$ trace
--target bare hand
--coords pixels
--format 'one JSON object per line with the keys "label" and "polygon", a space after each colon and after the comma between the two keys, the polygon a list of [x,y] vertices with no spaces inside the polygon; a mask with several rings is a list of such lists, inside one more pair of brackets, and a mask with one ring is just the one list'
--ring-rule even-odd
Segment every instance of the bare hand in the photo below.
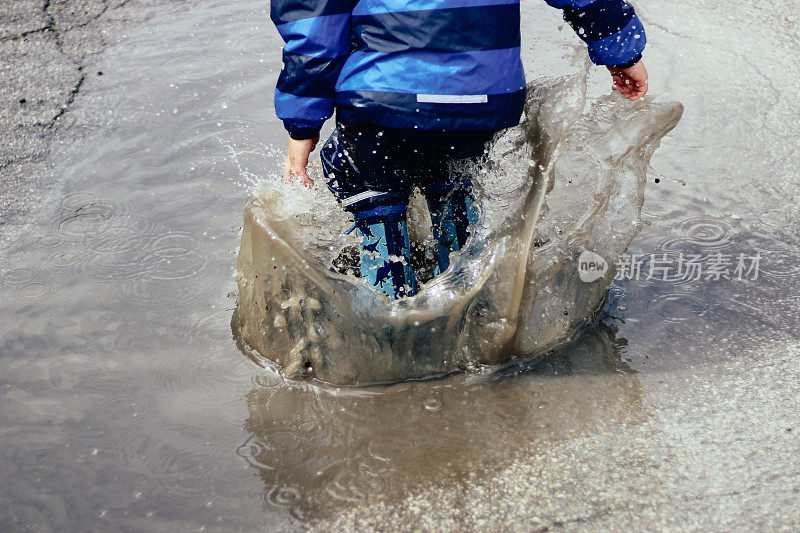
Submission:
{"label": "bare hand", "polygon": [[313,139],[301,140],[289,139],[288,152],[284,168],[284,180],[288,182],[295,178],[299,178],[301,183],[306,186],[310,187],[315,184],[308,175],[307,170],[309,155],[314,149],[319,140],[319,136]]}
{"label": "bare hand", "polygon": [[636,100],[642,97],[647,93],[648,87],[648,73],[642,60],[630,67],[625,69],[621,69],[614,67],[607,67],[612,76],[613,82],[613,89],[619,92],[629,99]]}

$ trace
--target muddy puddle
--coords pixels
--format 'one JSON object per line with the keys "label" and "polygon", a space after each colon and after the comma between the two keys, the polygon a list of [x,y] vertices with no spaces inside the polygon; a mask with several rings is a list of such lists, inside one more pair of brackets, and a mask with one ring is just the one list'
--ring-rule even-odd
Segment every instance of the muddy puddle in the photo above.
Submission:
{"label": "muddy puddle", "polygon": [[[586,106],[588,62],[584,60],[575,75],[531,82],[522,123],[499,134],[490,142],[484,158],[466,170],[473,180],[479,217],[463,250],[453,256],[451,268],[422,286],[419,294],[392,302],[354,277],[334,272],[333,263],[353,240],[346,232],[352,223],[323,186],[306,190],[300,185],[259,181],[245,209],[242,239],[235,277],[240,291],[231,327],[245,351],[279,363],[288,378],[308,377],[340,385],[360,385],[429,378],[480,365],[503,364],[515,356],[538,357],[569,338],[593,320],[607,292],[619,258],[640,230],[647,165],[660,140],[679,122],[683,107],[677,102],[654,103],[650,97],[636,102],[609,96]],[[424,249],[433,239],[424,200],[415,201],[411,221],[414,246]],[[579,265],[593,255],[605,268],[582,272]]]}
{"label": "muddy puddle", "polygon": [[[3,235],[1,259],[2,456],[3,528],[179,530],[295,529],[374,500],[398,501],[416,487],[452,485],[580,435],[643,423],[649,414],[648,391],[676,369],[722,363],[751,353],[764,338],[795,337],[800,318],[800,271],[797,151],[786,141],[799,135],[791,108],[798,95],[790,73],[773,75],[770,98],[755,90],[765,73],[748,56],[732,54],[740,31],[733,25],[714,30],[719,46],[711,63],[694,59],[709,54],[701,20],[685,21],[678,7],[643,5],[642,19],[659,23],[650,30],[652,91],[686,106],[679,126],[665,137],[647,168],[642,231],[630,246],[597,321],[539,363],[525,361],[436,380],[354,389],[285,380],[269,365],[258,366],[239,351],[229,327],[238,289],[233,277],[245,204],[254,184],[250,176],[275,177],[282,162],[283,131],[269,104],[280,64],[278,39],[260,2],[214,3],[153,12],[147,23],[132,30],[98,60],[104,75],[88,78],[74,109],[70,135],[52,151],[61,187],[23,231]],[[560,16],[543,5],[524,5],[528,79],[575,74],[573,37],[558,29]],[[604,72],[589,75],[587,99],[594,100],[609,92]],[[714,98],[686,81],[702,74],[718,87]],[[769,47],[790,50],[791,36],[769,41]]]}

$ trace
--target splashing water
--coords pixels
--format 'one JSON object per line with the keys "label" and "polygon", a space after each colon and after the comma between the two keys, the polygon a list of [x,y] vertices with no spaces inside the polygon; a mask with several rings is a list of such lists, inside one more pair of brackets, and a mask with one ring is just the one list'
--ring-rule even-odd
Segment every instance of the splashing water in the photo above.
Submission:
{"label": "splashing water", "polygon": [[[646,168],[661,138],[677,124],[683,109],[677,102],[654,103],[652,97],[633,103],[615,95],[586,104],[586,68],[574,76],[531,83],[523,123],[497,135],[485,160],[472,171],[482,218],[462,251],[451,256],[451,268],[422,287],[417,296],[390,301],[363,281],[331,271],[331,263],[344,246],[355,242],[342,235],[352,222],[323,187],[309,189],[273,181],[265,185],[247,203],[236,277],[240,293],[231,326],[240,345],[256,362],[275,361],[289,377],[310,376],[337,384],[364,384],[436,376],[476,365],[501,363],[516,354],[541,354],[574,334],[598,309],[614,275],[614,262],[640,230]],[[589,249],[613,265],[593,282],[583,282],[578,275],[578,256]],[[429,233],[422,216],[411,216],[411,235],[423,240]],[[410,213],[425,211],[419,202],[415,201]]]}

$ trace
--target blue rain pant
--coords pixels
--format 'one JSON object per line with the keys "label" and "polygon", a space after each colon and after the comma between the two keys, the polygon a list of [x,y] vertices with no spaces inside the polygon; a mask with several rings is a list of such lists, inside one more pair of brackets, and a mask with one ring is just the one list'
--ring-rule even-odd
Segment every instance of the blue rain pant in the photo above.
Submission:
{"label": "blue rain pant", "polygon": [[361,275],[392,299],[414,295],[417,290],[417,283],[411,263],[406,214],[409,198],[416,185],[427,199],[437,243],[438,274],[449,266],[449,254],[463,246],[469,234],[468,225],[477,221],[477,211],[471,191],[471,181],[450,165],[455,161],[482,156],[495,131],[444,131],[395,129],[369,125],[340,123],[321,151],[323,169],[330,189],[344,208],[354,215],[355,229],[361,238]]}

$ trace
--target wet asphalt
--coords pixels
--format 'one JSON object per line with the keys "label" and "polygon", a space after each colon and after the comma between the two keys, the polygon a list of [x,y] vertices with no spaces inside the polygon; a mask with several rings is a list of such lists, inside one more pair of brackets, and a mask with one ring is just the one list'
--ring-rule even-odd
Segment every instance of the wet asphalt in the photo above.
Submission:
{"label": "wet asphalt", "polygon": [[0,19],[0,83],[3,92],[0,113],[0,231],[12,231],[24,225],[28,216],[47,205],[58,185],[58,179],[48,158],[55,143],[66,143],[80,135],[80,128],[85,118],[69,112],[90,77],[103,75],[100,55],[107,45],[119,39],[129,25],[142,20],[153,3],[122,0],[87,0],[78,2],[43,0],[15,0],[4,3]]}

